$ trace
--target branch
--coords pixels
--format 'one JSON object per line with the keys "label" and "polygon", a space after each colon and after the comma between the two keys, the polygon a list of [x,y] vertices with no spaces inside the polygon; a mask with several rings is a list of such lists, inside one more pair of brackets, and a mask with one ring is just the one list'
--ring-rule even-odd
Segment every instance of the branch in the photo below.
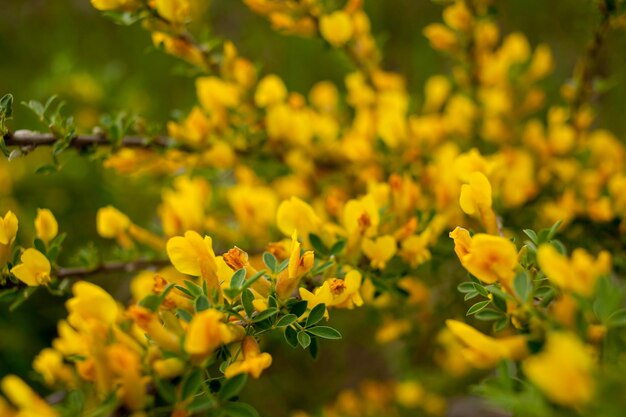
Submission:
{"label": "branch", "polygon": [[[6,146],[13,146],[29,148],[35,148],[41,146],[52,146],[60,139],[49,133],[38,133],[24,130],[6,133],[3,137]],[[178,145],[174,139],[164,136],[158,136],[153,138],[149,138],[137,136],[129,136],[123,138],[119,143],[119,147],[140,148],[147,148],[154,147],[168,149],[173,147],[188,152],[193,152],[189,147]],[[115,146],[105,134],[93,134],[91,135],[77,135],[72,138],[69,146],[80,149],[92,146]]]}
{"label": "branch", "polygon": [[574,114],[579,112],[582,107],[591,97],[593,93],[593,81],[598,72],[598,58],[605,41],[610,28],[610,9],[606,6],[605,2],[600,2],[601,21],[594,33],[592,41],[588,45],[585,55],[581,62],[581,67],[579,79],[579,84],[577,87],[576,94],[572,103],[572,109]]}
{"label": "branch", "polygon": [[58,279],[69,278],[74,278],[78,279],[99,274],[110,274],[118,272],[126,272],[124,273],[134,272],[150,268],[155,268],[170,265],[169,260],[163,259],[158,259],[156,260],[139,260],[124,262],[126,261],[105,262],[95,267],[58,268],[54,274]]}

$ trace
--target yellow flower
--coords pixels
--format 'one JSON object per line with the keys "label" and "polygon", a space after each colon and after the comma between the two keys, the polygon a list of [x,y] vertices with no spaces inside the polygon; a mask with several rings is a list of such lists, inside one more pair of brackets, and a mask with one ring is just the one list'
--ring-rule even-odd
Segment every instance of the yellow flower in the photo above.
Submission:
{"label": "yellow flower", "polygon": [[449,233],[449,237],[453,239],[455,245],[454,249],[459,259],[462,259],[465,255],[469,254],[471,246],[472,240],[468,230],[460,227],[456,227],[453,231]]}
{"label": "yellow flower", "polygon": [[184,372],[186,364],[182,360],[178,358],[172,357],[173,358],[161,359],[157,359],[152,363],[152,367],[156,373],[160,378],[167,379],[171,379],[176,377],[180,375]]}
{"label": "yellow flower", "polygon": [[33,362],[33,369],[42,376],[46,384],[51,386],[58,382],[70,385],[70,387],[73,383],[73,374],[71,369],[68,365],[64,364],[63,355],[57,350],[49,348],[44,348],[37,356]]}
{"label": "yellow flower", "polygon": [[478,217],[486,228],[491,233],[497,233],[498,228],[496,218],[492,208],[492,188],[486,176],[480,172],[474,172],[469,175],[468,184],[463,184],[461,187],[460,200],[459,200],[461,208],[466,214]]}
{"label": "yellow flower", "polygon": [[276,192],[271,187],[257,186],[246,184],[239,184],[228,191],[228,201],[236,216],[242,230],[251,235],[258,237],[266,236],[269,228],[268,227],[273,221],[275,217],[277,202]]}
{"label": "yellow flower", "polygon": [[342,217],[343,225],[346,229],[349,236],[358,235],[368,237],[376,234],[380,219],[379,210],[375,200],[370,194],[358,200],[349,200],[344,207]]}
{"label": "yellow flower", "polygon": [[593,398],[594,390],[594,382],[592,376],[594,361],[588,349],[575,335],[564,332],[556,332],[548,334],[544,349],[538,354],[530,357],[523,362],[522,368],[529,379],[551,400],[561,405],[569,407],[578,407],[587,403]]}
{"label": "yellow flower", "polygon": [[219,288],[217,277],[217,265],[215,259],[215,254],[212,247],[212,240],[209,236],[201,237],[196,231],[187,231],[183,237],[177,236],[168,240],[166,249],[169,258],[175,268],[181,273],[206,279],[212,288]]}
{"label": "yellow flower", "polygon": [[377,237],[375,241],[367,238],[362,241],[362,249],[364,253],[370,260],[372,267],[378,269],[384,269],[387,262],[393,257],[397,250],[396,240],[393,236],[387,235]]}
{"label": "yellow flower", "polygon": [[100,236],[104,238],[113,238],[117,239],[120,245],[126,248],[132,246],[132,242],[128,236],[127,232],[131,224],[129,217],[111,205],[99,209],[96,215],[96,221],[97,231]]}
{"label": "yellow flower", "polygon": [[72,290],[74,296],[66,302],[66,307],[68,311],[68,321],[75,328],[80,329],[91,322],[98,322],[110,326],[116,321],[118,314],[118,307],[117,303],[110,294],[100,287],[86,281],[79,281],[73,285]]}
{"label": "yellow flower", "polygon": [[18,220],[14,213],[9,211],[5,214],[4,218],[0,218],[0,244],[5,245],[10,245],[14,240],[17,233],[18,227]]}
{"label": "yellow flower", "polygon": [[[209,119],[203,111],[195,105],[183,122],[177,123],[170,120],[167,125],[168,134],[174,138],[181,141],[187,142],[193,145],[204,145],[211,131],[212,127]],[[155,38],[155,34],[153,34],[153,39]],[[160,39],[156,39],[157,43]]]}
{"label": "yellow flower", "polygon": [[160,16],[173,23],[183,23],[188,20],[189,21],[191,8],[188,0],[156,0],[156,9]]}
{"label": "yellow flower", "polygon": [[142,377],[140,357],[137,352],[122,344],[118,343],[106,347],[106,357],[109,367],[118,378],[118,382],[120,386],[119,394],[125,406],[132,411],[141,410],[145,407],[147,398],[146,382]]}
{"label": "yellow flower", "polygon": [[401,255],[413,268],[427,261],[432,257],[428,247],[432,235],[427,230],[419,235],[412,235],[403,240],[402,243]]}
{"label": "yellow flower", "polygon": [[447,25],[454,29],[466,32],[470,30],[472,26],[472,16],[470,11],[467,7],[463,1],[459,1],[448,7],[444,10],[443,15],[443,19]]}
{"label": "yellow flower", "polygon": [[270,366],[272,362],[272,358],[270,354],[266,353],[261,353],[257,341],[251,336],[247,336],[242,342],[242,359],[231,364],[224,372],[226,378],[231,378],[237,374],[246,373],[250,375],[254,378],[259,378],[262,372]]}
{"label": "yellow flower", "polygon": [[336,86],[332,83],[328,81],[322,81],[315,84],[311,89],[309,93],[309,100],[320,112],[331,112],[336,109],[339,98],[339,94]]}
{"label": "yellow flower", "polygon": [[565,290],[569,290],[584,296],[589,296],[593,293],[595,284],[598,278],[609,273],[611,268],[611,257],[608,252],[602,251],[595,260],[583,249],[577,249],[573,251],[571,260],[561,254],[551,245],[546,244],[539,247],[537,254],[538,263],[542,270],[551,281],[560,287]]}
{"label": "yellow flower", "polygon": [[314,251],[307,251],[301,255],[301,246],[298,240],[297,232],[294,230],[292,237],[289,264],[287,269],[282,271],[279,276],[277,281],[276,288],[277,295],[282,299],[288,298],[297,287],[302,277],[312,268],[314,261]]}
{"label": "yellow flower", "polygon": [[484,234],[477,234],[471,237],[465,229],[457,227],[454,231],[450,233],[450,237],[454,239],[455,245],[455,250],[463,266],[472,274],[485,283],[490,284],[497,281],[501,283],[506,287],[510,287],[511,282],[515,274],[515,268],[517,265],[517,254],[515,245],[509,240],[503,237]]}
{"label": "yellow flower", "polygon": [[185,174],[176,178],[173,183],[173,188],[162,190],[162,203],[159,207],[159,214],[162,220],[163,228],[166,235],[171,236],[181,233],[188,230],[202,230],[205,219],[205,206],[207,201],[209,201],[211,193],[210,185],[204,179],[199,177],[191,178]]}
{"label": "yellow flower", "polygon": [[500,339],[496,339],[488,336],[478,331],[472,327],[462,322],[454,320],[446,320],[446,327],[466,346],[461,352],[467,361],[473,366],[477,368],[490,368],[494,366],[502,359],[509,359],[518,360],[528,355],[526,338],[523,336],[513,336]]}
{"label": "yellow flower", "polygon": [[351,39],[353,32],[353,24],[348,14],[345,11],[339,10],[330,14],[321,16],[319,27],[322,37],[332,45],[336,47],[342,46]]}
{"label": "yellow flower", "polygon": [[241,326],[225,324],[223,321],[225,317],[224,313],[218,311],[210,308],[195,315],[189,325],[184,345],[185,351],[194,357],[194,359],[200,361],[210,356],[220,345],[231,343],[242,338],[245,332]]}
{"label": "yellow flower", "polygon": [[52,345],[54,349],[66,356],[77,355],[85,355],[87,351],[87,347],[86,340],[72,327],[71,327],[67,321],[61,320],[57,325],[58,338],[54,339]]}
{"label": "yellow flower", "polygon": [[0,216],[0,266],[4,265],[9,259],[11,255],[11,246],[15,239],[18,228],[18,220],[14,213],[8,211],[3,218]]}
{"label": "yellow flower", "polygon": [[317,305],[323,303],[328,307],[332,307],[352,309],[356,306],[360,306],[364,303],[360,294],[360,290],[362,279],[361,275],[357,270],[352,270],[346,274],[345,279],[331,278],[327,280],[318,288],[312,293],[304,288],[300,288],[299,292],[302,299],[308,301],[308,307],[312,308]]}
{"label": "yellow flower", "polygon": [[285,200],[279,205],[276,216],[277,226],[284,235],[289,236],[296,230],[301,234],[305,243],[309,242],[308,237],[310,233],[318,234],[321,228],[322,222],[310,205],[296,197],[292,197],[288,200]]}
{"label": "yellow flower", "polygon": [[452,51],[457,47],[458,43],[455,33],[443,24],[436,23],[425,26],[423,33],[429,41],[433,49],[445,51]]}
{"label": "yellow flower", "polygon": [[419,405],[423,399],[425,394],[424,388],[419,382],[412,380],[405,380],[397,384],[395,388],[395,392],[396,400],[403,406],[409,408],[413,408]]}
{"label": "yellow flower", "polygon": [[425,95],[424,112],[428,113],[438,111],[448,97],[452,88],[451,84],[447,77],[440,75],[431,76],[426,82],[425,87]]}
{"label": "yellow flower", "polygon": [[58,224],[52,212],[48,209],[38,209],[37,216],[35,220],[35,225],[37,237],[47,244],[53,239],[55,238],[58,232]]}
{"label": "yellow flower", "polygon": [[256,105],[262,108],[280,103],[282,103],[286,98],[288,92],[282,80],[278,76],[271,74],[263,78],[259,83],[256,90],[254,98]]}
{"label": "yellow flower", "polygon": [[17,407],[20,412],[18,415],[44,417],[57,417],[59,414],[18,377],[14,375],[7,375],[2,379],[1,384],[2,390],[8,399]]}
{"label": "yellow flower", "polygon": [[128,314],[140,329],[144,331],[157,346],[167,351],[174,352],[179,352],[181,349],[181,338],[179,334],[171,330],[167,327],[163,325],[162,321],[158,318],[156,314],[149,310],[135,305],[133,305],[128,308]]}
{"label": "yellow flower", "polygon": [[122,9],[125,10],[132,10],[138,7],[138,1],[134,0],[90,0],[93,7],[99,10],[105,11]]}
{"label": "yellow flower", "polygon": [[15,266],[11,269],[11,273],[21,281],[30,286],[46,285],[51,282],[51,265],[48,259],[42,253],[35,249],[29,248],[23,252],[20,259],[21,263]]}
{"label": "yellow flower", "polygon": [[199,101],[203,108],[209,113],[219,111],[225,108],[231,108],[239,105],[239,90],[237,85],[233,83],[225,81],[215,76],[209,76],[196,79],[196,88]]}
{"label": "yellow flower", "polygon": [[162,48],[166,53],[179,57],[194,65],[204,69],[207,64],[204,56],[201,51],[185,40],[177,37],[171,36],[163,32],[154,31],[152,34],[152,41],[154,46],[160,49]]}
{"label": "yellow flower", "polygon": [[531,61],[530,66],[527,73],[529,78],[532,80],[539,80],[543,78],[551,72],[554,66],[554,62],[551,50],[549,46],[545,44],[539,44],[536,48]]}

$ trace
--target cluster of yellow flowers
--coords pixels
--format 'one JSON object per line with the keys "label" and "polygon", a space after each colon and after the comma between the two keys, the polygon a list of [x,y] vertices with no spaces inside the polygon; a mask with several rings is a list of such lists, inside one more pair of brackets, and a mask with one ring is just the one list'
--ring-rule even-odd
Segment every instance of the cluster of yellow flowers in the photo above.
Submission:
{"label": "cluster of yellow flowers", "polygon": [[[445,399],[428,391],[419,381],[409,379],[402,381],[384,381],[366,380],[361,382],[357,389],[346,389],[339,392],[333,402],[324,407],[321,416],[326,417],[362,417],[383,415],[393,417],[402,415],[402,411],[407,410],[413,412],[422,412],[428,415],[443,415],[447,409]],[[293,412],[292,417],[310,417],[308,413],[301,411]]]}
{"label": "cluster of yellow flowers", "polygon": [[[581,411],[594,400],[602,367],[601,354],[608,332],[626,324],[621,298],[615,302],[611,255],[603,250],[595,257],[580,247],[567,256],[565,246],[555,238],[556,231],[582,219],[620,226],[616,238],[625,230],[625,148],[609,131],[592,128],[595,114],[584,98],[585,76],[563,90],[564,104],[548,107],[545,122],[539,114],[547,99],[540,84],[555,65],[548,45],[532,47],[521,32],[501,37],[486,0],[454,0],[443,10],[443,22],[429,25],[423,31],[433,48],[447,55],[453,63],[452,76],[436,75],[427,80],[420,106],[414,105],[401,75],[384,70],[361,0],[347,0],[340,9],[315,0],[244,0],[245,4],[281,33],[320,38],[352,60],[356,70],[345,77],[345,101],[339,87],[328,81],[317,82],[306,96],[290,91],[277,74],[260,75],[251,61],[240,56],[230,40],[211,50],[193,39],[186,25],[198,17],[201,6],[193,0],[90,0],[95,9],[140,15],[155,44],[204,72],[195,82],[198,104],[181,120],[168,122],[167,132],[177,145],[164,151],[120,147],[103,164],[123,174],[169,174],[173,181],[162,190],[155,229],[142,228],[114,206],[101,207],[96,216],[97,234],[124,249],[165,261],[166,267],[141,270],[131,281],[132,302],[123,307],[103,289],[85,281],[73,283],[67,318],[59,323],[57,339],[35,359],[33,367],[52,388],[87,389],[81,410],[120,409],[135,417],[148,415],[157,408],[176,417],[221,409],[228,415],[256,415],[234,400],[248,374],[257,379],[272,363],[272,356],[258,347],[265,333],[280,331],[289,345],[317,352],[319,339],[341,339],[339,331],[322,324],[331,309],[352,309],[365,305],[376,307],[384,318],[374,337],[381,345],[397,342],[434,316],[434,303],[444,297],[426,283],[451,251],[442,236],[449,231],[458,259],[471,278],[457,287],[473,304],[466,314],[493,323],[494,337],[450,316],[436,338],[435,361],[453,376],[465,375],[472,369],[493,369],[503,362],[521,365],[510,379],[528,381],[554,404]],[[19,221],[11,211],[0,219],[0,262],[3,284],[59,287],[64,275],[54,261],[60,245],[57,222],[48,209],[37,212],[35,248],[13,251]],[[416,408],[438,416],[447,408],[444,398],[410,378],[398,383],[365,383],[360,394],[345,390],[324,416],[395,415]],[[8,376],[1,385],[12,406],[0,399],[0,410],[9,415],[60,415],[14,376]],[[526,228],[526,242],[516,239],[522,226],[544,227],[557,224],[538,233]],[[258,161],[269,159],[279,170],[258,169]]]}

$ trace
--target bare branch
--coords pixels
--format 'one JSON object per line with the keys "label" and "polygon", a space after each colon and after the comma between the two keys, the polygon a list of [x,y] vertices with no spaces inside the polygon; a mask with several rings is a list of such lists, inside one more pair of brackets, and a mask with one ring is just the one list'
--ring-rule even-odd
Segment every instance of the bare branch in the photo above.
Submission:
{"label": "bare branch", "polygon": [[[60,139],[49,133],[40,133],[23,130],[14,132],[10,132],[4,135],[4,141],[6,146],[13,146],[31,148],[42,146],[51,146]],[[118,145],[122,147],[139,148],[154,148],[152,147],[167,149],[173,147],[186,151],[191,151],[190,147],[178,146],[174,139],[164,136],[159,136],[152,138],[137,136],[129,136],[123,138]],[[94,134],[90,135],[77,135],[72,138],[70,146],[76,148],[85,148],[91,146],[112,146],[110,139],[104,134]]]}
{"label": "bare branch", "polygon": [[159,259],[155,260],[137,260],[125,262],[124,261],[106,262],[102,263],[98,266],[89,268],[85,267],[65,268],[58,268],[53,275],[59,279],[68,278],[74,278],[78,279],[99,274],[110,274],[119,272],[126,273],[134,272],[146,269],[152,269],[166,266],[170,264],[169,260],[163,259]]}

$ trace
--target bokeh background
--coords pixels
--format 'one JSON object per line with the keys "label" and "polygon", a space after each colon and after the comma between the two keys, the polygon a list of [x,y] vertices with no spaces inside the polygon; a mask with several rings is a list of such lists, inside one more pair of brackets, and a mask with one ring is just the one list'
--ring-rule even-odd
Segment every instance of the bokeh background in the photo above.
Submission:
{"label": "bokeh background", "polygon": [[[125,110],[162,125],[178,111],[187,112],[195,101],[193,81],[184,65],[152,48],[148,34],[139,26],[119,27],[96,12],[86,0],[0,0],[0,96],[12,92],[17,103],[33,99],[44,101],[54,93],[67,102],[66,114],[74,114],[83,131],[97,124],[101,114]],[[74,155],[64,158],[62,171],[46,175],[34,174],[36,168],[49,162],[49,152],[36,151],[33,155],[10,162],[0,159],[0,215],[11,209],[19,215],[21,241],[29,241],[34,233],[32,223],[37,207],[48,207],[57,215],[61,229],[69,234],[61,262],[73,263],[72,257],[90,244],[107,252],[110,243],[95,238],[95,214],[98,208],[113,203],[140,224],[150,228],[159,196],[159,184],[142,178],[129,179],[104,170],[99,163]],[[275,417],[297,408],[311,409],[321,401],[329,401],[338,390],[365,378],[383,378],[408,365],[405,360],[394,356],[399,346],[378,347],[373,339],[376,317],[365,319],[370,312],[363,310],[341,343],[325,342],[317,362],[277,341],[266,348],[274,353],[275,363],[261,383],[251,383],[244,395],[263,412],[270,410]],[[239,0],[207,0],[206,16],[199,26],[208,27],[212,36],[234,40],[241,54],[258,63],[264,73],[279,73],[290,90],[306,93],[314,83],[325,78],[340,84],[352,65],[341,54],[324,46],[321,41],[282,36],[272,31],[265,20],[249,11]],[[583,52],[598,19],[592,0],[510,0],[495,2],[504,35],[518,30],[526,34],[533,45],[544,42],[552,46],[557,66],[545,85],[551,101],[558,100],[559,87],[571,74],[577,58]],[[429,48],[421,29],[440,18],[441,6],[426,0],[364,0],[374,31],[384,52],[384,68],[404,74],[411,94],[419,101],[424,81],[430,76],[447,70],[447,61]],[[55,336],[55,322],[64,316],[63,301],[41,291],[12,314],[0,303],[0,376],[11,372],[31,379],[31,358]],[[623,102],[626,91],[626,31],[613,31],[600,58],[606,91],[598,104],[598,122],[622,138],[626,135],[626,120]],[[27,108],[16,104],[12,128],[43,129]],[[123,295],[118,276],[105,285]],[[335,327],[345,328],[346,313],[336,313]],[[417,350],[411,362],[432,363]],[[450,289],[451,304],[458,297]],[[316,395],[304,395],[303,390]]]}

